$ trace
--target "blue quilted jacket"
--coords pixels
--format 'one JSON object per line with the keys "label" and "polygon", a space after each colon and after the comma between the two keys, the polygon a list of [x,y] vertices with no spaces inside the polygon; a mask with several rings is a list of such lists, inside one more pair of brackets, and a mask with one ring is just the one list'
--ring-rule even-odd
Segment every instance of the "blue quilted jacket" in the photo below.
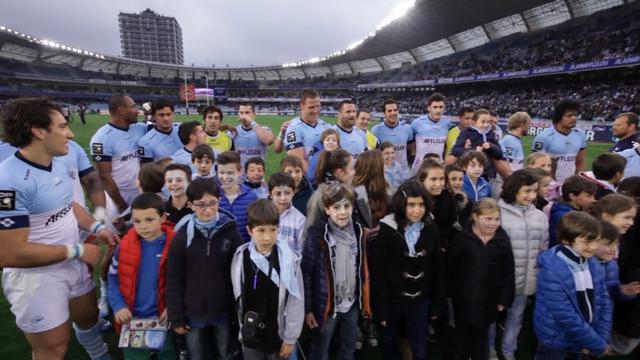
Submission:
{"label": "blue quilted jacket", "polygon": [[539,272],[537,282],[537,291],[534,315],[534,329],[539,341],[547,347],[558,350],[577,353],[586,348],[590,350],[594,355],[599,356],[604,352],[610,339],[612,323],[612,304],[606,286],[604,269],[598,260],[593,257],[588,260],[589,268],[594,285],[593,319],[591,324],[587,323],[580,310],[573,276],[567,264],[557,254],[557,245],[541,254],[538,259]]}
{"label": "blue quilted jacket", "polygon": [[233,214],[236,219],[236,223],[238,230],[242,237],[244,242],[247,243],[250,241],[250,236],[246,229],[248,222],[248,218],[247,209],[250,204],[258,199],[256,194],[246,185],[242,184],[240,187],[240,193],[231,205],[223,190],[220,191],[220,202],[219,207]]}

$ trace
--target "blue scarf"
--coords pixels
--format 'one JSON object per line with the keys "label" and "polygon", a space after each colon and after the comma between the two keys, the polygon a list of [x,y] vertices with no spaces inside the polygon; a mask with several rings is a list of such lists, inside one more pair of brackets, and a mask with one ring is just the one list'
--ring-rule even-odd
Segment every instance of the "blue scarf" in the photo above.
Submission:
{"label": "blue scarf", "polygon": [[183,217],[178,223],[175,227],[176,232],[185,225],[187,234],[186,243],[186,247],[189,247],[194,237],[196,227],[208,239],[217,227],[220,214],[218,213],[215,218],[208,222],[202,222],[198,220],[195,214],[190,214]]}
{"label": "blue scarf", "polygon": [[279,288],[282,280],[282,283],[290,294],[299,299],[303,299],[297,281],[293,260],[296,256],[289,248],[286,244],[276,243],[271,251],[278,251],[278,257],[280,264],[280,272],[281,276],[275,271],[272,270],[270,275],[269,272],[269,262],[266,256],[258,252],[253,237],[249,246],[250,258],[257,268],[268,277],[270,276],[271,281]]}
{"label": "blue scarf", "polygon": [[423,222],[419,221],[410,225],[408,225],[405,229],[404,235],[407,246],[409,250],[409,254],[411,257],[415,256],[416,251],[415,250],[415,246],[420,236],[421,231],[424,226]]}
{"label": "blue scarf", "polygon": [[483,143],[486,142],[487,142],[487,134],[492,131],[492,129],[491,127],[486,130],[483,131],[476,127],[472,125],[471,124],[471,128],[472,128],[478,132],[478,133],[482,135],[483,139]]}

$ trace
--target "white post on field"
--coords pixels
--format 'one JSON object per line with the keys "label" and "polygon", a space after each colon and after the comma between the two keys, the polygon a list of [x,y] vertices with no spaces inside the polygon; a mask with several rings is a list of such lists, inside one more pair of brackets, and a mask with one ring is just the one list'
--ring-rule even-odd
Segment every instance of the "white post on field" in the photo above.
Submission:
{"label": "white post on field", "polygon": [[188,106],[188,102],[187,79],[186,72],[184,72],[184,93],[185,99],[186,111],[187,115],[189,113]]}
{"label": "white post on field", "polygon": [[206,102],[208,107],[210,104],[209,98],[209,94],[208,89],[209,91],[208,84],[208,75],[209,74],[205,73],[205,78],[206,96]]}

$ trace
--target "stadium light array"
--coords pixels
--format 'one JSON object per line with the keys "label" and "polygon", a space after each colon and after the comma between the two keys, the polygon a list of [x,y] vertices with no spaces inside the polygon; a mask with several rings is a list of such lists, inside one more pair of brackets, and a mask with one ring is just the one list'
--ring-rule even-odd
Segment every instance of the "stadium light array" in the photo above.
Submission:
{"label": "stadium light array", "polygon": [[364,38],[350,44],[346,49],[334,52],[324,57],[314,57],[307,60],[295,63],[289,63],[281,64],[283,68],[300,66],[324,61],[344,54],[355,49],[369,39],[375,36],[378,31],[392,23],[394,21],[402,17],[408,13],[415,4],[417,0],[407,0],[396,5],[389,14],[375,30],[371,32]]}
{"label": "stadium light array", "polygon": [[39,39],[13,29],[5,27],[0,25],[0,31],[6,31],[7,33],[14,34],[19,37],[23,38],[33,43],[37,43],[44,46],[56,49],[60,49],[66,51],[73,52],[82,55],[89,56],[101,59],[105,59],[104,55],[103,55],[85,50],[74,48],[66,45],[60,44],[54,41],[45,39]]}

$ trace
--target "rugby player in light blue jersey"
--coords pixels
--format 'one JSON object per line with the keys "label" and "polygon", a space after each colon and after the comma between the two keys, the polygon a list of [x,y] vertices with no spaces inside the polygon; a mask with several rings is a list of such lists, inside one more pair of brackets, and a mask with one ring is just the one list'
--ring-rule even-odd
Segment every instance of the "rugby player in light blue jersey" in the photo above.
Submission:
{"label": "rugby player in light blue jersey", "polygon": [[197,145],[205,144],[206,134],[201,123],[197,121],[189,121],[181,124],[178,131],[178,135],[183,146],[183,147],[174,153],[171,157],[175,163],[186,165],[191,168],[193,172],[195,172],[195,168],[192,163],[192,152]]}
{"label": "rugby player in light blue jersey", "polygon": [[355,126],[356,120],[356,104],[351,100],[344,100],[338,104],[337,124],[333,127],[339,132],[339,137],[340,147],[351,153],[355,160],[360,154],[368,150],[367,143],[366,133]]}
{"label": "rugby player in light blue jersey", "polygon": [[508,119],[508,133],[501,138],[500,143],[504,156],[509,164],[512,171],[521,170],[524,166],[525,155],[522,141],[522,137],[527,134],[531,123],[531,117],[525,112],[516,112]]}
{"label": "rugby player in light blue jersey", "polygon": [[274,137],[272,130],[268,127],[259,125],[256,121],[256,116],[254,104],[249,103],[240,103],[238,108],[239,124],[236,128],[236,133],[233,139],[234,148],[241,158],[241,166],[243,170],[247,161],[253,157],[259,157],[266,161],[267,147],[273,143]]}
{"label": "rugby player in light blue jersey", "polygon": [[308,161],[309,155],[314,146],[320,141],[320,136],[323,131],[332,126],[318,117],[321,110],[320,95],[314,90],[304,90],[302,93],[300,103],[301,112],[300,116],[291,120],[286,130],[284,144],[288,155],[296,156],[302,160],[305,172],[308,166]]}
{"label": "rugby player in light blue jersey", "polygon": [[569,99],[565,99],[556,104],[553,111],[552,118],[553,126],[546,129],[535,137],[532,146],[532,152],[542,151],[549,154],[557,160],[556,181],[561,184],[569,177],[575,174],[586,170],[586,136],[584,131],[576,128],[577,119],[580,107],[577,101]]}
{"label": "rugby player in light blue jersey", "polygon": [[73,135],[58,106],[45,99],[20,98],[7,103],[0,116],[0,121],[4,130],[2,140],[21,149],[0,164],[0,265],[3,269],[2,276],[3,291],[20,328],[31,346],[33,359],[65,359],[72,323],[79,343],[85,348],[91,359],[110,359],[107,345],[101,338],[95,287],[88,264],[95,266],[102,260],[99,245],[80,242],[78,227],[95,235],[97,239],[113,246],[118,242],[118,238],[73,200],[73,186],[70,170],[59,157],[68,154],[68,144]]}
{"label": "rugby player in light blue jersey", "polygon": [[388,99],[383,102],[384,119],[383,123],[375,126],[372,129],[373,134],[377,137],[380,142],[388,141],[394,144],[395,158],[399,165],[405,169],[409,169],[409,165],[407,155],[408,147],[413,145],[413,131],[410,125],[399,122],[399,109],[396,101],[392,99]]}
{"label": "rugby player in light blue jersey", "polygon": [[138,140],[138,145],[141,149],[141,162],[145,163],[158,159],[170,157],[183,146],[178,134],[180,124],[173,124],[174,107],[173,103],[166,99],[161,99],[153,104],[153,114],[155,121],[155,127],[148,131],[143,137]]}
{"label": "rugby player in light blue jersey", "polygon": [[7,143],[0,141],[0,163],[14,154],[18,149],[15,147]]}
{"label": "rugby player in light blue jersey", "polygon": [[142,123],[137,123],[138,111],[135,103],[130,97],[122,95],[115,95],[110,99],[109,104],[110,119],[108,123],[97,130],[90,142],[90,150],[97,169],[107,193],[107,223],[118,217],[116,216],[126,210],[134,199],[139,193],[135,183],[140,167],[139,157],[143,150],[138,146],[138,140],[149,130],[150,126]]}
{"label": "rugby player in light blue jersey", "polygon": [[440,93],[433,93],[427,100],[427,108],[428,114],[420,117],[412,121],[411,126],[414,135],[415,141],[416,152],[412,168],[412,174],[416,174],[423,161],[424,156],[429,153],[437,154],[444,161],[445,146],[449,130],[452,126],[451,121],[443,116],[446,98]]}

